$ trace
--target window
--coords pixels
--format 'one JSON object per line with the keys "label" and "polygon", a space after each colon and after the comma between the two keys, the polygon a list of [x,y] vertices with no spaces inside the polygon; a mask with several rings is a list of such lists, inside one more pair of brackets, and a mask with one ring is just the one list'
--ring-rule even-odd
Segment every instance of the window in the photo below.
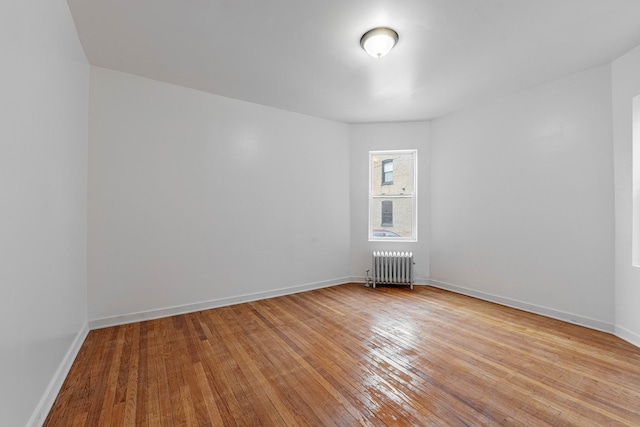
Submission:
{"label": "window", "polygon": [[393,183],[393,159],[390,159],[382,161],[382,185],[392,185]]}
{"label": "window", "polygon": [[381,226],[386,227],[393,227],[393,201],[382,201]]}
{"label": "window", "polygon": [[417,241],[417,150],[400,150],[398,151],[372,151],[368,154],[370,158],[369,183],[369,241]]}

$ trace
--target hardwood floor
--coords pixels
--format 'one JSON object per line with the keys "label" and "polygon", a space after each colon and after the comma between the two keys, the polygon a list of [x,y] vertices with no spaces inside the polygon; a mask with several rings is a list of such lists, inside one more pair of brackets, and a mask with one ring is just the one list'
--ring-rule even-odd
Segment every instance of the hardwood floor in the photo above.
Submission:
{"label": "hardwood floor", "polygon": [[420,426],[474,426],[497,425],[567,426],[640,425],[640,350],[614,336],[425,286],[409,288],[378,287],[374,290],[355,283],[303,293],[90,332],[46,421],[46,426],[183,426],[299,426],[405,425]]}

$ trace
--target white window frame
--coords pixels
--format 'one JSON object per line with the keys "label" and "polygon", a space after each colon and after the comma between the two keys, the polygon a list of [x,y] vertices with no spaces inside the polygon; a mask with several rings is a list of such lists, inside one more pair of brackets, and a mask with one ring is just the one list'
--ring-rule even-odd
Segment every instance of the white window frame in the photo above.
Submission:
{"label": "white window frame", "polygon": [[[368,240],[376,242],[418,242],[418,223],[417,219],[418,215],[418,149],[406,149],[404,150],[387,150],[369,151],[369,168],[368,191]],[[411,197],[412,201],[412,236],[408,237],[373,237],[373,231],[375,228],[372,223],[372,214],[374,195],[372,194],[373,164],[374,157],[384,157],[399,154],[413,154],[413,193]],[[406,195],[399,196],[397,195],[386,195],[383,197],[387,199],[402,198],[407,198]]]}

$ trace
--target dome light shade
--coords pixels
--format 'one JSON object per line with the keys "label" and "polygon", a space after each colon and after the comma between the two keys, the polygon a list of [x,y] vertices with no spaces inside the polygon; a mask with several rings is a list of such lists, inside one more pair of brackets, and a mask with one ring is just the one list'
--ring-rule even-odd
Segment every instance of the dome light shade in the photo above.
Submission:
{"label": "dome light shade", "polygon": [[368,31],[363,35],[360,41],[361,47],[371,56],[379,58],[388,54],[398,41],[398,36],[397,32],[390,28],[383,27],[379,27]]}

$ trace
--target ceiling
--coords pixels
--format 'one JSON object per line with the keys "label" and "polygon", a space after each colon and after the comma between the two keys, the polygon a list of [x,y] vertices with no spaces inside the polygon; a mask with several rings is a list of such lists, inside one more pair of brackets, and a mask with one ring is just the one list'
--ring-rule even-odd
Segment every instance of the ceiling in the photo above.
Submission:
{"label": "ceiling", "polygon": [[[83,47],[91,64],[259,104],[348,123],[427,120],[525,88],[611,61],[640,43],[640,0],[211,0],[68,0]],[[376,26],[390,26],[399,33],[399,42],[389,55],[380,59],[370,57],[360,48],[359,40],[363,33]]]}

